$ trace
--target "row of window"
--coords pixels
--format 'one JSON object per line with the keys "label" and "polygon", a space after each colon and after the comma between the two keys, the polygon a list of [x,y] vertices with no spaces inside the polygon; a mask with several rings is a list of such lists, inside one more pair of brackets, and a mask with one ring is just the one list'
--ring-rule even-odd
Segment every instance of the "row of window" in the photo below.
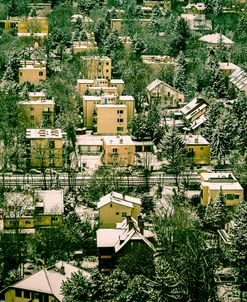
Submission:
{"label": "row of window", "polygon": [[42,294],[37,292],[33,292],[28,290],[15,289],[15,293],[16,297],[20,297],[21,298],[23,297],[27,299],[31,299],[32,300],[37,299],[41,302],[49,302],[49,295],[47,294]]}
{"label": "row of window", "polygon": [[[39,76],[43,76],[44,75],[43,71],[40,71],[39,74]],[[20,72],[20,76],[22,76],[22,72]]]}
{"label": "row of window", "polygon": [[[121,214],[122,217],[127,217],[127,212],[121,212]],[[116,212],[116,215],[119,216],[120,214],[119,212]]]}

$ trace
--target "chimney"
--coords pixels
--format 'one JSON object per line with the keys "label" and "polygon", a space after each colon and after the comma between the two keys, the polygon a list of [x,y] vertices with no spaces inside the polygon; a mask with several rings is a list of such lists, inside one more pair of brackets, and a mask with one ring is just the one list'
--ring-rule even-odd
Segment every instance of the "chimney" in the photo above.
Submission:
{"label": "chimney", "polygon": [[138,217],[138,226],[140,230],[140,232],[143,236],[144,232],[144,223],[142,218],[140,214]]}

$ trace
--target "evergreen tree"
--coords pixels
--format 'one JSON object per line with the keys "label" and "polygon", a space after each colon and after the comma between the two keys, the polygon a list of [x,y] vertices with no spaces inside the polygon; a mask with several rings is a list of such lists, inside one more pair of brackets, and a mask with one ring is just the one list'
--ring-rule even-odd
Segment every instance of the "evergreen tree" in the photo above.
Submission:
{"label": "evergreen tree", "polygon": [[19,14],[18,7],[17,9],[17,4],[16,0],[11,0],[9,5],[8,8],[8,15],[12,17],[18,16]]}
{"label": "evergreen tree", "polygon": [[184,54],[182,51],[180,51],[178,59],[178,64],[177,69],[175,74],[174,85],[179,91],[184,92],[186,91],[186,62]]}
{"label": "evergreen tree", "polygon": [[235,225],[233,232],[233,236],[231,254],[231,258],[233,261],[234,266],[237,270],[238,282],[240,289],[240,300],[241,302],[245,301],[243,297],[243,291],[247,291],[247,202],[243,201],[240,205],[237,213],[234,219]]}
{"label": "evergreen tree", "polygon": [[135,34],[132,40],[132,42],[131,47],[134,54],[138,57],[139,57],[145,52],[146,48],[146,46],[143,40],[140,39],[137,35],[138,34]]}

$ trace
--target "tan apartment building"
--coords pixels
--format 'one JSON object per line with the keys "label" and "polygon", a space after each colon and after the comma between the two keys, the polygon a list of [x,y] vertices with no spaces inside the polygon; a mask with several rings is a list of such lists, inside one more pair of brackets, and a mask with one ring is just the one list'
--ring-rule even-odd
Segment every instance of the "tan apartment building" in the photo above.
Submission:
{"label": "tan apartment building", "polygon": [[44,127],[46,128],[50,128],[54,126],[54,118],[55,112],[54,114],[55,108],[54,109],[55,104],[54,99],[48,100],[40,99],[42,100],[30,100],[22,102],[21,103],[26,113],[29,118],[29,126],[27,127],[34,128],[40,128]]}
{"label": "tan apartment building", "polygon": [[107,165],[110,164],[114,164],[122,166],[126,166],[133,165],[135,162],[135,145],[132,140],[130,136],[104,136],[103,139],[103,145],[102,162]]}
{"label": "tan apartment building", "polygon": [[210,145],[209,143],[203,136],[199,135],[186,135],[185,138],[185,147],[188,154],[193,160],[194,164],[201,165],[209,165],[210,163]]}
{"label": "tan apartment building", "polygon": [[142,55],[141,57],[144,64],[145,64],[154,72],[157,77],[161,71],[164,70],[169,69],[173,70],[176,68],[177,64],[172,57],[168,56],[150,55]]}
{"label": "tan apartment building", "polygon": [[35,85],[35,86],[39,85],[42,81],[46,80],[46,62],[44,61],[39,62],[37,61],[22,61],[20,62],[21,66],[19,69],[19,84],[24,84],[22,83],[28,82]]}
{"label": "tan apartment building", "polygon": [[[90,129],[95,128],[96,134],[108,134],[127,133],[127,126],[129,122],[131,122],[134,116],[134,100],[132,96],[120,96],[118,97],[113,95],[95,96],[91,96],[83,95],[83,116],[84,126]],[[112,122],[114,118],[114,123]],[[104,132],[107,130],[108,132]],[[109,120],[106,119],[109,118]]]}
{"label": "tan apartment building", "polygon": [[28,17],[27,19],[21,20],[18,23],[18,33],[17,35],[21,37],[35,36],[35,35],[40,38],[44,38],[47,39],[48,37],[48,18],[46,17]]}
{"label": "tan apartment building", "polygon": [[147,89],[147,94],[150,105],[153,101],[154,102],[160,106],[168,108],[177,107],[183,103],[184,103],[185,98],[184,94],[179,91],[175,88],[162,81],[158,79],[156,79],[156,80],[149,84],[146,89]]}
{"label": "tan apartment building", "polygon": [[97,208],[99,212],[100,228],[112,228],[116,227],[116,224],[121,222],[128,216],[132,217],[137,220],[141,212],[141,202],[140,198],[130,196],[115,192],[112,192],[102,197],[101,197],[99,202],[97,202]]}
{"label": "tan apartment building", "polygon": [[[111,29],[117,31],[121,31],[123,27],[125,19],[111,19]],[[132,20],[133,23],[138,24],[141,29],[143,29],[150,24],[151,20],[152,19],[134,19],[136,20]],[[129,19],[128,22],[132,22]]]}
{"label": "tan apartment building", "polygon": [[105,56],[102,57],[98,56],[86,56],[81,58],[82,74],[84,78],[89,79],[96,79],[100,78],[110,80],[111,78],[111,71],[112,67],[110,58]]}
{"label": "tan apartment building", "polygon": [[61,168],[63,165],[63,143],[64,143],[61,129],[27,129],[26,132],[27,159],[27,167],[33,167],[41,169],[53,167],[51,168]]}
{"label": "tan apartment building", "polygon": [[159,5],[160,6],[165,10],[170,10],[171,8],[171,0],[144,0],[143,3],[144,7],[149,7],[153,8],[155,5]]}
{"label": "tan apartment building", "polygon": [[238,206],[244,199],[244,192],[242,187],[237,180],[234,175],[230,172],[217,172],[213,173],[201,173],[201,203],[206,206],[212,201],[216,202],[221,189],[225,197],[225,201],[226,205],[231,206]]}
{"label": "tan apartment building", "polygon": [[45,100],[46,98],[46,97],[45,93],[41,91],[36,91],[38,92],[31,92],[27,95],[29,95],[29,99],[33,101],[41,100]]}
{"label": "tan apartment building", "polygon": [[105,79],[78,79],[77,82],[77,89],[81,97],[86,94],[89,95],[100,95],[104,94],[109,95],[113,95],[117,96],[122,94],[124,87],[124,81],[121,79],[113,79],[109,80]]}
{"label": "tan apartment building", "polygon": [[79,53],[97,53],[98,51],[97,43],[94,41],[73,41],[72,50],[73,54],[75,55]]}

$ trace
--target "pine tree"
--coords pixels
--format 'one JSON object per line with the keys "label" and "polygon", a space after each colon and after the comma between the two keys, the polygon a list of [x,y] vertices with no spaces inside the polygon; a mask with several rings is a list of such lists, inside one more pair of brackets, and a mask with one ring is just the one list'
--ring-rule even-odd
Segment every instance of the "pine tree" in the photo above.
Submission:
{"label": "pine tree", "polygon": [[231,258],[233,261],[234,266],[237,270],[238,282],[240,289],[240,301],[242,302],[244,301],[243,296],[243,291],[247,289],[247,202],[243,201],[239,206],[237,214],[234,219],[235,225],[233,232],[233,236],[231,254]]}
{"label": "pine tree", "polygon": [[184,92],[186,91],[186,62],[184,53],[181,51],[180,51],[178,59],[178,64],[177,69],[175,74],[174,85],[179,91]]}
{"label": "pine tree", "polygon": [[146,45],[145,45],[144,41],[143,41],[135,34],[132,40],[132,44],[131,46],[132,50],[135,54],[138,58],[139,57],[144,53],[146,49]]}

